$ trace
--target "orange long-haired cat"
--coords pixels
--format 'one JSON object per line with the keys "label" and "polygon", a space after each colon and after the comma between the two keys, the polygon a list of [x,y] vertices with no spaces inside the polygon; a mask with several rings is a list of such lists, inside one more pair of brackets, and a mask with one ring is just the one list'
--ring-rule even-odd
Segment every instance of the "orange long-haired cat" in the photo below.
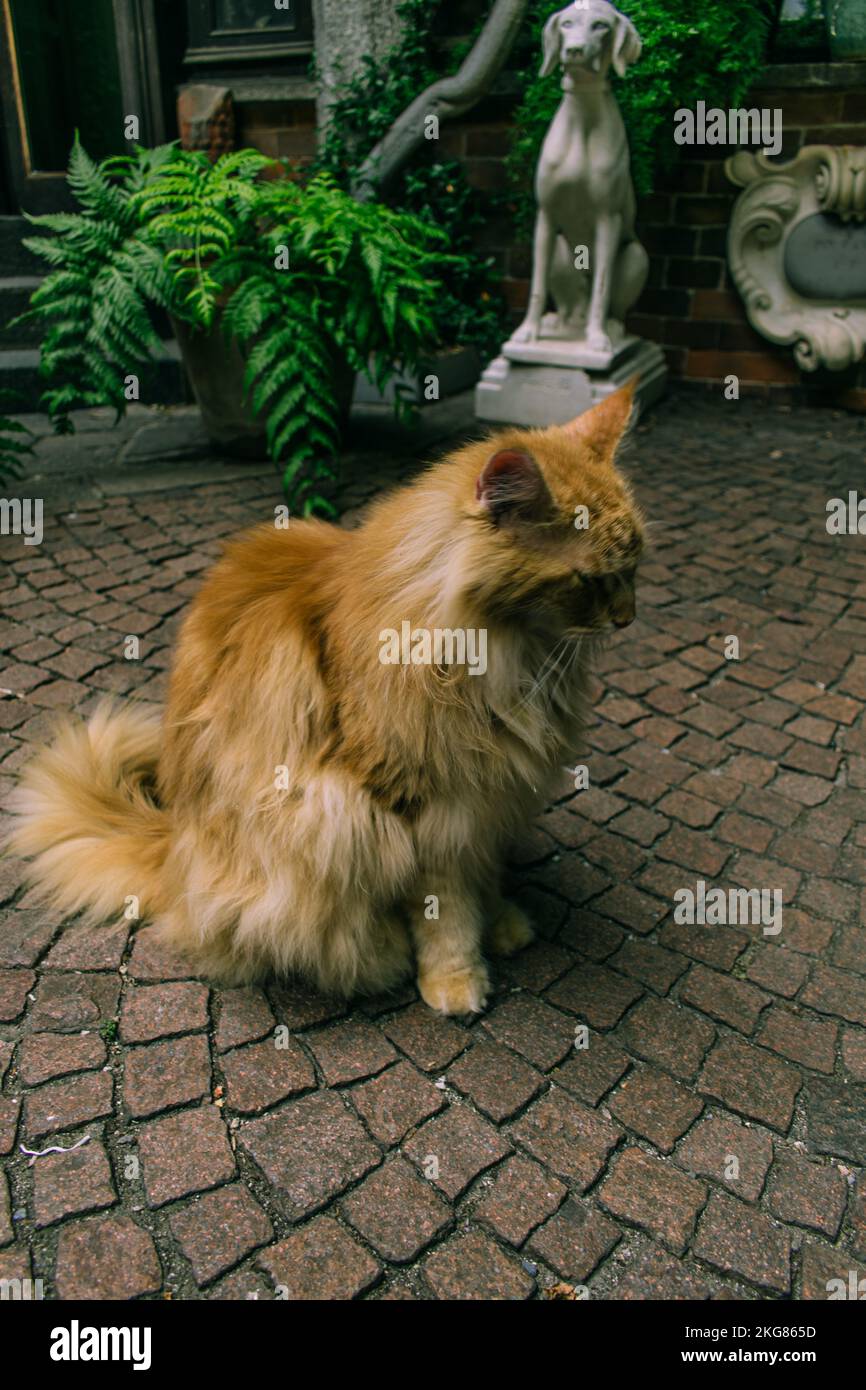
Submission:
{"label": "orange long-haired cat", "polygon": [[134,896],[168,943],[189,953],[203,973],[234,984],[275,972],[298,971],[329,992],[382,992],[405,976],[415,957],[420,994],[432,1008],[454,1015],[482,1010],[489,987],[483,952],[510,954],[533,939],[525,914],[499,896],[498,869],[507,842],[544,800],[564,760],[578,752],[594,634],[634,617],[634,576],[642,546],[642,523],[613,459],[633,407],[628,386],[567,425],[543,430],[507,430],[464,448],[372,507],[364,525],[351,533],[315,520],[257,526],[234,541],[211,571],[183,623],[163,721],[133,705],[100,707],[88,724],[69,722],[23,773],[12,849],[33,857],[32,878],[61,909],[104,920]]}

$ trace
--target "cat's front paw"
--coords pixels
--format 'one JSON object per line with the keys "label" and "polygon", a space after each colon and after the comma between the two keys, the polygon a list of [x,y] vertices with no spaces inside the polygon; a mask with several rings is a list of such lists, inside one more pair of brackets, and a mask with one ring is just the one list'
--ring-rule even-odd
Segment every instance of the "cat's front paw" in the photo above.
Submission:
{"label": "cat's front paw", "polygon": [[475,965],[444,974],[427,974],[419,977],[418,985],[422,998],[430,1008],[447,1015],[462,1015],[482,1012],[486,1005],[489,988],[489,979],[484,965]]}
{"label": "cat's front paw", "polygon": [[515,904],[507,902],[500,916],[489,928],[484,942],[490,955],[504,957],[511,956],[531,943],[535,938],[535,931],[527,915]]}

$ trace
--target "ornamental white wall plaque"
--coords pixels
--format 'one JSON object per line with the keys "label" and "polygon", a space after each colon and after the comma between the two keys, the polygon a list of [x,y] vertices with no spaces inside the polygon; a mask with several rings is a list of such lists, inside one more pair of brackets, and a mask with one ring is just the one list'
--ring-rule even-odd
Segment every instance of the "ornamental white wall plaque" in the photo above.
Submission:
{"label": "ornamental white wall plaque", "polygon": [[728,234],[729,268],[753,327],[772,343],[792,344],[796,361],[807,372],[823,367],[839,371],[862,358],[866,344],[866,147],[813,145],[802,148],[793,159],[781,163],[770,160],[765,152],[740,151],[725,162],[727,178],[744,189],[733,208]]}

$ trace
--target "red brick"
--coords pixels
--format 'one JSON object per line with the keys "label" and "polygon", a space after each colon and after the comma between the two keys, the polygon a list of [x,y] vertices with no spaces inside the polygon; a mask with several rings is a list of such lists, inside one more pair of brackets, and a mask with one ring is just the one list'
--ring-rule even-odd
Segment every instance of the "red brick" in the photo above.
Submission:
{"label": "red brick", "polygon": [[212,1106],[205,1106],[152,1121],[142,1127],[139,1133],[139,1148],[144,1174],[144,1180],[149,1206],[156,1207],[190,1194],[214,1187],[235,1176],[235,1162],[220,1112]]}
{"label": "red brick", "polygon": [[515,1246],[521,1246],[529,1233],[557,1209],[568,1191],[561,1182],[538,1164],[522,1156],[517,1156],[504,1163],[497,1172],[494,1183],[474,1212],[475,1219],[491,1227],[500,1238]]}
{"label": "red brick", "polygon": [[723,817],[713,832],[723,840],[742,849],[753,849],[761,853],[766,849],[773,837],[773,828],[753,817],[744,815],[736,810]]}
{"label": "red brick", "polygon": [[478,1116],[466,1105],[452,1104],[446,1112],[429,1121],[403,1145],[403,1152],[426,1172],[430,1168],[429,1180],[452,1200],[459,1196],[477,1176],[510,1152],[512,1146],[499,1131]]}
{"label": "red brick", "polygon": [[237,1263],[252,1250],[272,1239],[273,1231],[270,1220],[244,1186],[238,1184],[225,1187],[196,1198],[188,1205],[170,1215],[169,1222],[172,1233],[192,1266],[194,1277],[199,1285],[207,1284]]}
{"label": "red brick", "polygon": [[273,1030],[275,1019],[262,991],[252,986],[219,991],[220,1010],[216,1038],[218,1050],[223,1051],[266,1037]]}
{"label": "red brick", "polygon": [[620,1239],[621,1232],[617,1226],[596,1210],[569,1197],[552,1218],[533,1234],[528,1245],[529,1251],[555,1270],[565,1279],[574,1284],[583,1284]]}
{"label": "red brick", "polygon": [[761,1122],[784,1133],[790,1126],[795,1099],[801,1084],[800,1076],[793,1068],[775,1058],[768,1052],[746,1044],[735,1037],[722,1037],[708,1058],[698,1081],[699,1090],[717,1099],[734,1111]]}
{"label": "red brick", "polygon": [[209,992],[206,986],[191,982],[154,985],[134,986],[126,996],[122,1008],[120,1026],[121,1034],[125,1042],[140,1042],[206,1028],[209,1020],[207,1008]]}
{"label": "red brick", "polygon": [[773,1215],[783,1221],[817,1230],[832,1240],[836,1240],[846,1208],[848,1188],[844,1178],[834,1166],[823,1166],[783,1152],[778,1156],[768,1187],[768,1206]]}
{"label": "red brick", "polygon": [[124,1100],[129,1113],[136,1118],[147,1117],[167,1108],[208,1097],[211,1087],[210,1056],[206,1038],[199,1036],[190,1036],[141,1047],[129,1048],[125,1057]]}
{"label": "red brick", "polygon": [[58,1242],[55,1281],[58,1297],[63,1300],[128,1300],[158,1292],[162,1285],[162,1273],[155,1245],[150,1235],[124,1214],[92,1217],[66,1225],[61,1230]]}
{"label": "red brick", "polygon": [[741,1277],[754,1285],[782,1293],[790,1291],[790,1237],[761,1212],[725,1194],[713,1192],[701,1218],[694,1248],[697,1257],[716,1268]]}
{"label": "red brick", "polygon": [[0,1022],[11,1022],[20,1016],[24,1010],[29,992],[37,981],[33,971],[21,969],[12,970],[0,970]]}
{"label": "red brick", "polygon": [[499,1042],[519,1053],[533,1065],[547,1071],[566,1056],[573,1045],[575,1035],[573,1021],[534,997],[518,993],[497,1006],[483,1019],[483,1027]]}
{"label": "red brick", "polygon": [[0,1099],[0,1154],[7,1154],[11,1152],[14,1146],[20,1112],[22,1103],[20,1098],[8,1097]]}
{"label": "red brick", "polygon": [[189,958],[163,944],[154,928],[140,929],[136,934],[129,966],[129,973],[133,979],[147,981],[159,981],[181,979],[188,979],[194,972]]}
{"label": "red brick", "polygon": [[487,1235],[474,1231],[449,1240],[432,1254],[423,1267],[426,1280],[436,1299],[450,1301],[516,1301],[529,1298],[534,1290],[534,1282],[517,1259],[507,1256]]}
{"label": "red brick", "polygon": [[443,1108],[446,1102],[444,1094],[407,1062],[401,1061],[378,1076],[353,1088],[349,1094],[353,1104],[378,1142],[391,1146],[399,1142],[408,1131]]}
{"label": "red brick", "polygon": [[19,909],[0,912],[0,967],[34,966],[56,931],[56,922],[41,909]]}
{"label": "red brick", "polygon": [[833,1072],[835,1064],[835,1048],[838,1025],[809,1018],[775,1005],[765,1017],[758,1041],[764,1046],[804,1066],[829,1074]]}
{"label": "red brick", "polygon": [[508,1119],[534,1096],[543,1084],[543,1077],[509,1050],[495,1043],[482,1039],[450,1068],[447,1078],[450,1083],[474,1101],[475,1105],[497,1124]]}
{"label": "red brick", "polygon": [[308,1035],[306,1041],[314,1054],[328,1085],[337,1085],[367,1077],[380,1071],[398,1056],[394,1048],[377,1027],[362,1020],[335,1024],[325,1031]]}
{"label": "red brick", "polygon": [[97,1033],[85,1033],[78,1036],[46,1033],[38,1033],[27,1036],[20,1045],[17,1062],[20,1079],[27,1085],[35,1085],[58,1076],[100,1066],[105,1060],[106,1052],[105,1045]]}
{"label": "red brick", "polygon": [[331,1092],[318,1092],[289,1103],[285,1108],[247,1123],[238,1132],[239,1143],[288,1205],[295,1219],[319,1209],[380,1162],[382,1153],[369,1139],[360,1122],[348,1112],[339,1096]]}
{"label": "red brick", "polygon": [[656,852],[660,857],[709,877],[715,877],[720,874],[730,855],[730,851],[726,848],[713,844],[704,836],[682,827],[675,827],[656,845]]}
{"label": "red brick", "polygon": [[112,970],[117,969],[121,962],[130,930],[130,923],[123,921],[111,925],[87,926],[77,926],[65,929],[43,962],[45,968],[77,971]]}
{"label": "red brick", "polygon": [[87,1144],[64,1153],[50,1154],[38,1160],[33,1171],[33,1215],[37,1227],[47,1226],[64,1217],[112,1206],[116,1200],[109,1161],[102,1144],[92,1139]]}
{"label": "red brick", "polygon": [[704,1019],[669,1002],[656,999],[646,999],[630,1014],[622,1029],[623,1039],[636,1055],[657,1063],[685,1080],[693,1077],[715,1038],[715,1029]]}
{"label": "red brick", "polygon": [[694,966],[680,988],[679,995],[682,1002],[693,1006],[720,1022],[726,1023],[747,1034],[752,1034],[762,1011],[770,1001],[766,994],[743,981],[711,971],[702,966]]}
{"label": "red brick", "polygon": [[669,1255],[665,1251],[649,1243],[607,1297],[614,1300],[665,1301],[690,1301],[705,1300],[710,1296],[713,1286],[704,1272]]}
{"label": "red brick", "polygon": [[800,1002],[820,1013],[840,1017],[851,1023],[866,1025],[866,993],[862,980],[855,976],[819,962],[814,967],[812,978],[801,993]]}
{"label": "red brick", "polygon": [[804,1089],[807,1137],[814,1152],[827,1154],[835,1158],[849,1159],[856,1164],[861,1163],[866,1137],[866,1093],[859,1087],[834,1078],[810,1077]]}
{"label": "red brick", "polygon": [[649,942],[629,939],[609,961],[612,967],[643,982],[661,994],[665,994],[688,966],[686,958]]}
{"label": "red brick", "polygon": [[242,1114],[258,1113],[289,1097],[315,1087],[316,1079],[312,1065],[298,1042],[292,1036],[286,1039],[287,1046],[277,1046],[276,1039],[272,1037],[249,1046],[236,1049],[223,1055],[221,1064],[226,1080],[226,1096],[229,1107]]}
{"label": "red brick", "polygon": [[[650,933],[664,917],[666,909],[657,900],[627,884],[618,884],[601,895],[593,904],[593,909],[612,918],[629,929],[643,935]],[[621,824],[617,820],[617,828]]]}
{"label": "red brick", "polygon": [[594,1028],[604,1030],[613,1027],[630,1007],[641,997],[643,989],[604,966],[590,964],[577,966],[547,992],[547,998],[553,1003],[575,1014]]}
{"label": "red brick", "polygon": [[283,1298],[289,1301],[344,1301],[353,1299],[375,1283],[382,1271],[378,1262],[331,1217],[319,1216],[303,1228],[262,1252],[258,1257],[258,1263],[266,1269]]}
{"label": "red brick", "polygon": [[735,1195],[751,1203],[759,1197],[773,1157],[773,1145],[769,1135],[726,1115],[710,1114],[701,1119],[676,1148],[676,1161],[690,1172],[723,1184]]}
{"label": "red brick", "polygon": [[676,1142],[691,1125],[703,1109],[702,1101],[663,1073],[649,1067],[638,1067],[623,1081],[608,1103],[613,1116],[634,1133],[647,1139],[663,1152],[670,1153]]}
{"label": "red brick", "polygon": [[751,960],[746,971],[748,979],[763,989],[791,998],[798,992],[808,973],[808,965],[801,957],[782,947],[768,944],[758,946],[755,955]]}
{"label": "red brick", "polygon": [[843,1250],[831,1249],[807,1241],[803,1248],[802,1263],[802,1299],[808,1301],[849,1300],[852,1295],[852,1282],[857,1291],[855,1297],[861,1301],[866,1287],[866,1266],[860,1264]]}
{"label": "red brick", "polygon": [[384,1258],[395,1263],[406,1263],[414,1259],[438,1235],[451,1223],[450,1208],[426,1181],[422,1179],[402,1157],[393,1157],[370,1176],[343,1201],[341,1209],[345,1218]]}
{"label": "red brick", "polygon": [[597,1105],[602,1096],[614,1086],[628,1068],[630,1059],[627,1054],[617,1047],[604,1035],[586,1032],[586,1047],[576,1047],[560,1066],[552,1072],[550,1078],[555,1084],[563,1087],[579,1099],[593,1106]]}
{"label": "red brick", "polygon": [[844,1064],[857,1082],[866,1083],[866,1032],[850,1029],[846,1029],[843,1035],[842,1048],[842,1055]]}
{"label": "red brick", "polygon": [[24,1108],[24,1132],[32,1139],[63,1130],[72,1129],[89,1121],[112,1114],[112,1078],[109,1071],[84,1073],[66,1080],[52,1082],[27,1093]]}
{"label": "red brick", "polygon": [[543,1097],[513,1126],[511,1132],[515,1140],[565,1181],[574,1184],[581,1192],[591,1185],[603,1170],[609,1155],[621,1136],[621,1129],[610,1120],[578,1103],[557,1089]]}
{"label": "red brick", "polygon": [[695,1219],[706,1198],[706,1189],[703,1184],[687,1177],[661,1160],[649,1156],[635,1146],[620,1154],[598,1191],[599,1201],[611,1214],[643,1229],[659,1239],[677,1254],[684,1252],[694,1226]]}

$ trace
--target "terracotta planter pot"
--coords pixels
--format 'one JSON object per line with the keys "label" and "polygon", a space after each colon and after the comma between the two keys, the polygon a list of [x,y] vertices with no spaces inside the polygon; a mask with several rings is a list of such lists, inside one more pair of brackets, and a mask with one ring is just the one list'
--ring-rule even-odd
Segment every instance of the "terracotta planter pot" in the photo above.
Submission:
{"label": "terracotta planter pot", "polygon": [[[237,459],[260,460],[268,457],[264,421],[255,416],[244,400],[244,359],[237,341],[225,337],[218,321],[208,330],[198,329],[172,317],[172,324],[207,435],[219,453]],[[340,362],[335,375],[335,390],[339,406],[339,425],[342,434],[348,421],[354,386],[354,374],[347,364]]]}

